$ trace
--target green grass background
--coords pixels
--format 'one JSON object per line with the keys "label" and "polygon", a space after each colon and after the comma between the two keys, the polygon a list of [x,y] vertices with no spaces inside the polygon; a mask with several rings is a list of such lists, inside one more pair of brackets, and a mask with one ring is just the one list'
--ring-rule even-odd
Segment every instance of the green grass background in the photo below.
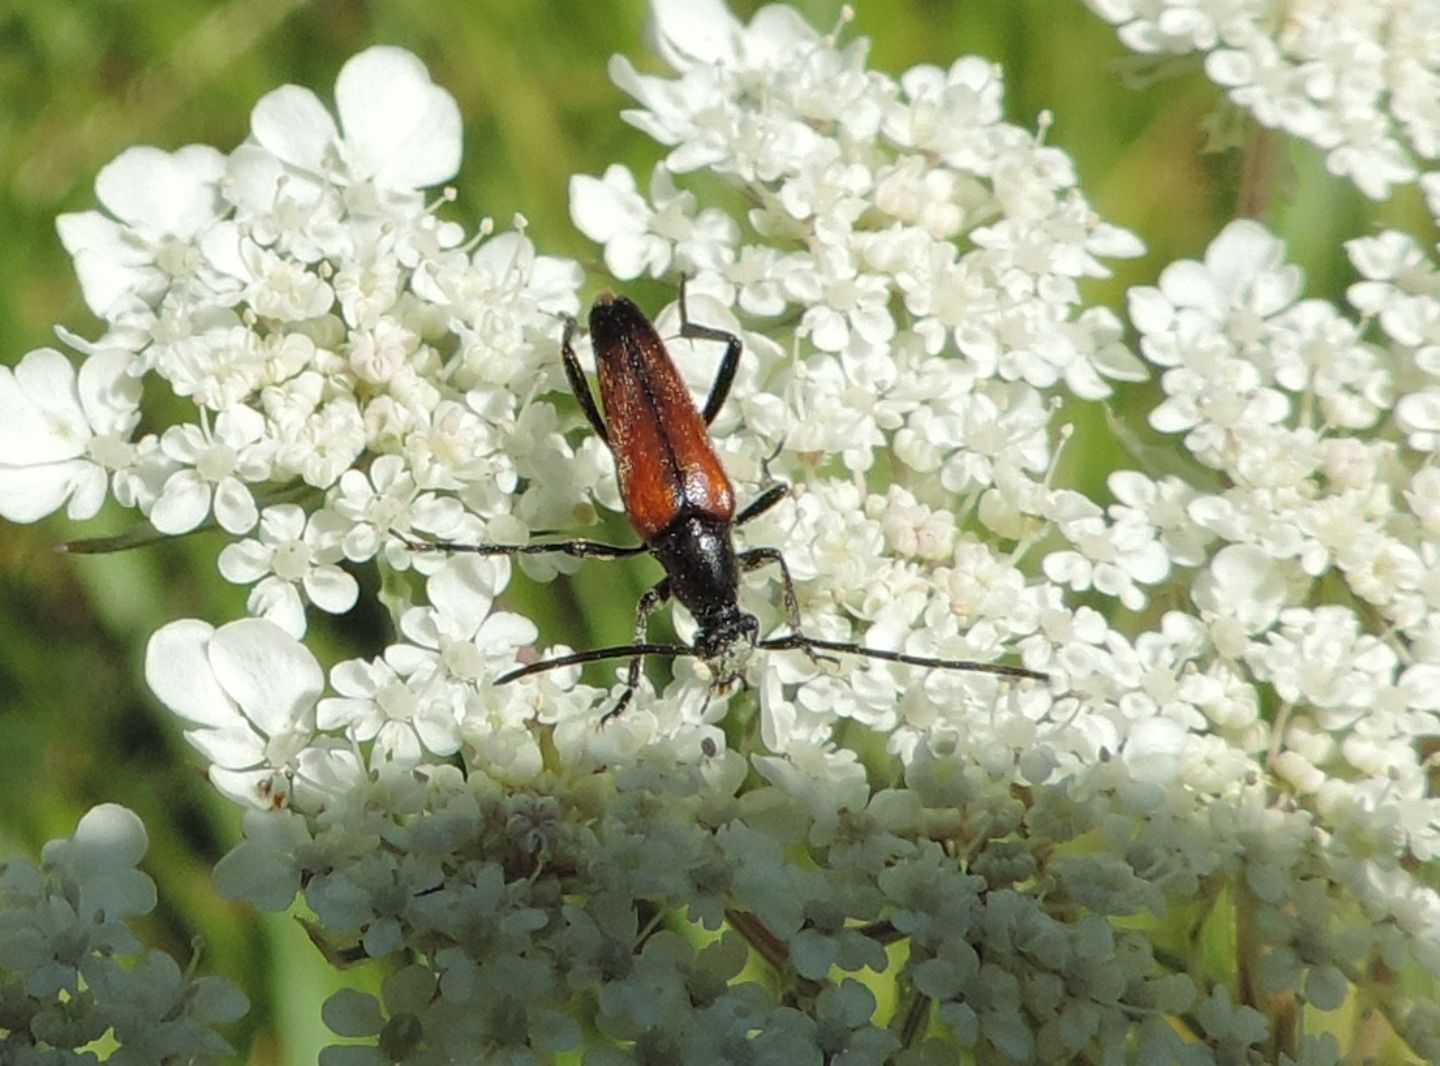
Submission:
{"label": "green grass background", "polygon": [[[569,223],[566,179],[623,160],[643,178],[661,150],[617,118],[626,100],[606,79],[606,60],[619,50],[647,64],[641,41],[645,10],[638,0],[574,3],[510,0],[361,3],[350,0],[124,0],[5,0],[0,17],[0,362],[13,365],[27,350],[52,343],[55,322],[92,336],[96,331],[53,227],[58,212],[92,209],[96,170],[129,145],[207,143],[228,151],[246,137],[249,109],[262,94],[288,81],[309,86],[328,99],[343,60],[375,42],[415,51],[457,99],[465,119],[465,157],[452,216],[467,222],[525,214],[541,251],[572,255],[586,263],[595,290],[607,282],[593,248]],[[0,856],[37,852],[44,840],[72,833],[78,816],[97,802],[118,801],[140,812],[152,835],[146,869],[159,881],[162,902],[144,934],[183,962],[200,940],[203,971],[227,975],[247,990],[253,1011],[229,1033],[246,1063],[310,1064],[326,1040],[317,1005],[344,975],[333,975],[289,918],[263,916],[216,898],[208,871],[238,837],[238,815],[214,795],[173,721],[149,696],[140,677],[145,640],[159,625],[184,616],[223,622],[243,614],[244,592],[221,581],[212,561],[223,542],[211,533],[124,555],[76,559],[55,554],[57,542],[125,529],[130,516],[110,512],[79,530],[55,519],[30,528],[0,524]],[[1075,156],[1089,200],[1105,217],[1139,232],[1151,250],[1091,292],[1119,308],[1127,285],[1146,282],[1171,258],[1198,255],[1237,209],[1243,157],[1206,130],[1246,130],[1192,63],[1138,61],[1076,0],[877,1],[859,6],[855,30],[873,39],[872,65],[890,72],[977,52],[1006,68],[1008,116],[1030,126],[1044,108],[1056,113],[1049,139]],[[1347,280],[1338,242],[1396,219],[1415,230],[1420,207],[1413,193],[1376,207],[1325,174],[1313,151],[1272,143],[1275,165],[1267,219],[1288,238],[1317,295],[1336,296]],[[572,586],[517,586],[510,604],[537,617],[548,640],[624,639],[632,598],[651,574],[642,565],[588,568]],[[379,650],[386,634],[378,614],[359,612],[331,624],[316,623],[311,645],[326,662]],[[1093,490],[1114,461],[1113,446],[1092,419],[1070,451],[1073,479]],[[838,3],[799,4],[819,27],[836,25]]]}

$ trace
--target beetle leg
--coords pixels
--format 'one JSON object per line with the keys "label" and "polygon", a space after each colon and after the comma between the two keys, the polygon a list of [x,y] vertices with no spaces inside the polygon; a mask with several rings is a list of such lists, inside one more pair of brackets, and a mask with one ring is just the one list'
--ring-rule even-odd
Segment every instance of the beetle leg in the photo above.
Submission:
{"label": "beetle leg", "polygon": [[[787,622],[793,634],[803,639],[798,599],[792,576],[781,552],[773,548],[754,548],[741,553],[738,558],[742,570],[748,572],[772,563],[779,568],[782,584],[782,604]],[[834,657],[817,653],[807,642],[799,645],[813,662],[839,662]],[[755,502],[759,504],[771,493],[766,493]],[[756,505],[752,504],[746,511],[753,511]],[[775,486],[779,490],[785,486]]]}
{"label": "beetle leg", "polygon": [[689,320],[686,298],[687,277],[682,275],[679,288],[679,308],[681,320],[680,336],[686,339],[710,340],[725,343],[726,347],[717,376],[702,411],[703,420],[708,425],[714,420],[730,392],[742,350],[742,342],[738,336],[727,331],[694,323]]}
{"label": "beetle leg", "polygon": [[771,453],[761,460],[761,468],[762,474],[766,482],[777,483],[782,480],[770,473],[769,464],[778,457],[785,447],[786,439],[782,436]]}
{"label": "beetle leg", "polygon": [[564,329],[561,348],[565,373],[572,392],[596,434],[609,447],[610,441],[606,426],[572,344],[574,334],[578,327],[575,319],[567,315],[564,319]]}
{"label": "beetle leg", "polygon": [[[644,644],[650,616],[670,599],[672,594],[669,579],[665,578],[644,593],[637,604],[634,633],[634,644],[639,645]],[[600,722],[602,726],[620,715],[629,704],[639,684],[644,655],[638,654],[631,658],[627,667],[625,688],[615,706],[603,715]]]}
{"label": "beetle leg", "polygon": [[767,512],[788,496],[790,488],[789,484],[779,483],[772,486],[755,499],[741,511],[734,521],[735,526],[742,525]]}

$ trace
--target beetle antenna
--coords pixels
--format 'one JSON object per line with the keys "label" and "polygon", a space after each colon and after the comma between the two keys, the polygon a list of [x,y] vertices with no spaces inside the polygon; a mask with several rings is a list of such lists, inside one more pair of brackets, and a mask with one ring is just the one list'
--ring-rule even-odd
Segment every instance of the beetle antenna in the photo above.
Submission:
{"label": "beetle antenna", "polygon": [[586,650],[531,663],[508,672],[496,678],[495,684],[506,684],[524,677],[554,669],[614,659],[629,658],[640,656],[661,655],[675,657],[698,657],[696,650],[685,645],[641,643]]}
{"label": "beetle antenna", "polygon": [[799,634],[783,635],[758,641],[757,647],[772,650],[822,650],[843,653],[921,667],[988,673],[1006,677],[1047,682],[1051,679],[1048,674],[1010,665],[964,660],[951,660],[919,656],[865,646],[855,643],[830,641]]}

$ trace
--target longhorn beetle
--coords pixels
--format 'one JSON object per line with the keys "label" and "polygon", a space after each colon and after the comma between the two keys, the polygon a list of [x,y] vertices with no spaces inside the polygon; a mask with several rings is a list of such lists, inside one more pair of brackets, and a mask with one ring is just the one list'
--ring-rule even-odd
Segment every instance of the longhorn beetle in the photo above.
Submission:
{"label": "longhorn beetle", "polygon": [[[663,566],[666,575],[639,599],[632,643],[578,652],[525,665],[496,678],[500,685],[548,669],[629,657],[623,692],[602,723],[622,713],[638,687],[645,655],[693,656],[707,663],[719,688],[735,683],[754,649],[800,650],[819,660],[819,652],[837,652],[921,667],[989,673],[1012,678],[1048,681],[1047,674],[1002,664],[932,658],[807,636],[803,631],[793,580],[781,552],[771,547],[736,551],[732,531],[776,506],[789,493],[787,484],[774,484],[736,514],[734,487],[713,447],[708,429],[730,392],[743,346],[738,335],[689,322],[683,278],[680,288],[681,337],[725,344],[718,373],[702,410],[697,408],[654,327],[631,300],[606,293],[591,308],[589,323],[605,417],[600,413],[572,344],[578,323],[567,315],[560,347],[567,380],[588,422],[614,455],[625,512],[643,543],[627,547],[580,539],[522,545],[406,542],[413,550],[469,552],[484,555],[520,555],[556,552],[579,558],[615,559],[649,553]],[[760,639],[758,619],[738,607],[739,575],[770,564],[778,568],[788,634]],[[649,643],[646,639],[649,616],[672,598],[688,608],[698,626],[693,646]]]}

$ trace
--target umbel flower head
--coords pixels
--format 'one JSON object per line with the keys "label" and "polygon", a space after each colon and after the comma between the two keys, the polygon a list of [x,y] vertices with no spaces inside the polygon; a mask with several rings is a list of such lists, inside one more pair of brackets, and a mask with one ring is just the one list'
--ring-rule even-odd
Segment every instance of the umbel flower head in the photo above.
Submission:
{"label": "umbel flower head", "polygon": [[72,838],[49,841],[38,867],[20,858],[0,864],[0,1041],[7,1063],[96,1061],[84,1048],[104,1039],[115,1048],[110,1061],[220,1063],[232,1050],[213,1028],[241,1017],[248,1007],[244,995],[229,981],[184,973],[167,954],[144,949],[129,924],[156,908],[155,883],[136,867],[149,845],[144,827],[135,813],[111,803],[95,807],[82,818]]}
{"label": "umbel flower head", "polygon": [[[516,545],[621,505],[612,458],[566,394],[560,322],[579,310],[580,269],[485,221],[468,235],[426,194],[459,166],[458,109],[413,56],[389,47],[361,52],[340,72],[334,108],[293,85],[262,98],[240,148],[130,149],[99,176],[100,211],[61,220],[102,337],[69,341],[84,361],[38,351],[1,377],[0,512],[14,520],[93,515],[108,492],[166,534],[213,524],[234,537],[217,562],[227,579],[254,584],[246,620],[174,621],[151,638],[145,675],[245,816],[246,840],[218,866],[221,890],[277,911],[302,898],[311,937],[338,956],[384,961],[380,992],[342,991],[324,1009],[338,1044],[326,1063],[544,1062],[580,1048],[588,1062],[952,1062],[964,1054],[1021,1062],[1339,1062],[1340,1042],[1294,1023],[1363,998],[1420,1057],[1440,1055],[1434,998],[1383,987],[1392,973],[1433,991],[1440,968],[1440,896],[1425,871],[1440,847],[1428,752],[1439,729],[1438,442],[1430,253],[1398,232],[1353,241],[1351,310],[1309,298],[1282,242],[1257,222],[1238,222],[1128,298],[1138,355],[1114,312],[1085,304],[1081,286],[1142,246],[1088,205],[1067,154],[1003,118],[1002,71],[977,57],[889,76],[867,68],[867,42],[823,35],[778,5],[742,24],[716,2],[656,0],[651,30],[666,76],[614,59],[611,76],[635,101],[624,117],[665,150],[644,182],[622,166],[571,180],[572,216],[618,280],[688,277],[689,317],[744,339],[730,400],[711,428],[743,501],[783,479],[790,495],[742,530],[746,544],[783,549],[806,633],[934,658],[1021,661],[1051,684],[764,650],[745,663],[746,689],[722,693],[692,657],[599,729],[621,686],[592,687],[573,666],[497,683],[521,662],[567,652],[502,603],[513,559],[412,550],[419,540]],[[1109,471],[1100,499],[1063,480],[1069,417],[1113,404],[1118,387],[1150,378],[1156,391],[1129,390],[1171,458]],[[373,655],[324,667],[303,641],[309,608],[341,613],[361,594],[349,570],[372,563],[417,598],[393,597],[394,639]],[[192,419],[158,430],[139,419],[142,380],[189,400]],[[740,590],[766,634],[787,626],[780,590],[759,571]],[[714,378],[718,345],[675,339],[670,353],[697,394]],[[541,581],[576,562],[544,553],[520,560]],[[1229,931],[1234,965],[1217,965],[1206,946]],[[673,305],[655,316],[662,337],[680,332]]]}

